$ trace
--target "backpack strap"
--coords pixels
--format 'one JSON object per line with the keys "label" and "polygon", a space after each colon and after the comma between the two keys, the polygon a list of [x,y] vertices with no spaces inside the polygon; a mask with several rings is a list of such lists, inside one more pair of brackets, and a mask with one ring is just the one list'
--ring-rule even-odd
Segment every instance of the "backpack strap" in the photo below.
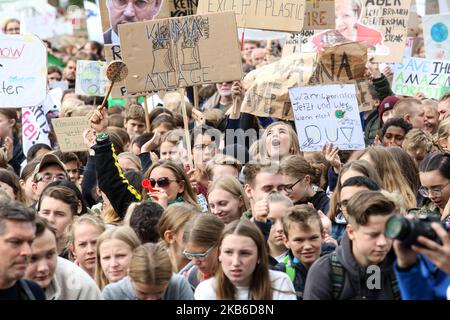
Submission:
{"label": "backpack strap", "polygon": [[36,298],[26,280],[21,279],[17,281],[20,288],[20,293],[21,299],[26,300],[36,300]]}
{"label": "backpack strap", "polygon": [[338,300],[340,296],[342,291],[345,278],[345,271],[342,265],[339,261],[337,255],[335,251],[333,251],[330,255],[331,274],[332,286],[332,291],[333,299]]}
{"label": "backpack strap", "polygon": [[393,299],[396,300],[401,300],[401,296],[397,278],[396,278],[394,270],[393,269],[390,273],[389,277],[390,277],[391,288],[393,295]]}
{"label": "backpack strap", "polygon": [[294,267],[291,264],[290,258],[289,255],[286,255],[283,260],[283,264],[285,265],[285,272],[289,277],[292,283],[293,283],[296,275],[296,271]]}

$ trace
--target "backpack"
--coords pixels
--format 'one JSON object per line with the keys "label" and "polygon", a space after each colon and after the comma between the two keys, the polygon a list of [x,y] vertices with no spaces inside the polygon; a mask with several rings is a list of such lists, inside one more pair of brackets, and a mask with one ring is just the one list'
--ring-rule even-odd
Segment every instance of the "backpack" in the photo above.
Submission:
{"label": "backpack", "polygon": [[[338,300],[342,292],[343,287],[345,280],[345,269],[340,262],[335,251],[330,254],[331,273],[332,281],[332,291],[333,299]],[[401,300],[400,292],[397,279],[396,279],[394,271],[392,270],[389,276],[394,300]]]}
{"label": "backpack", "polygon": [[36,298],[30,287],[26,281],[22,279],[21,278],[18,282],[20,298],[22,300],[36,300]]}

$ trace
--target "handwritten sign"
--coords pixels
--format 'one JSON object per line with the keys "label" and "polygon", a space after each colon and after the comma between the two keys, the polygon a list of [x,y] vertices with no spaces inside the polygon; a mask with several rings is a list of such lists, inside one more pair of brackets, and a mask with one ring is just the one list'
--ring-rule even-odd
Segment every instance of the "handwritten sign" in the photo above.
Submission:
{"label": "handwritten sign", "polygon": [[448,12],[447,14],[431,15],[423,17],[423,31],[426,54],[426,59],[431,59],[450,60],[450,39],[449,35],[450,23],[450,15]]}
{"label": "handwritten sign", "polygon": [[197,85],[211,83],[223,82],[242,79],[243,75],[241,57],[236,28],[234,12],[190,16],[137,23],[119,25],[119,31],[121,38],[122,57],[129,69],[129,74],[125,80],[127,91],[132,94]]}
{"label": "handwritten sign", "polygon": [[410,10],[411,0],[367,0],[363,1],[335,0],[335,19],[339,22],[334,30],[327,30],[313,37],[312,42],[318,51],[325,47],[350,41],[362,41],[368,46],[370,55],[375,57],[375,62],[400,62],[402,58],[408,31],[408,18]]}
{"label": "handwritten sign", "polygon": [[76,77],[75,90],[76,94],[88,96],[104,96],[105,92],[105,88],[108,88],[109,82],[105,75],[106,62],[100,61],[78,60],[77,61]]}
{"label": "handwritten sign", "polygon": [[197,13],[198,0],[166,0],[166,3],[167,1],[169,5],[170,15],[172,17],[178,17],[182,16],[193,15]]}
{"label": "handwritten sign", "polygon": [[88,150],[84,143],[82,134],[89,126],[88,117],[68,117],[66,118],[52,119],[53,128],[54,128],[59,146],[62,152],[71,152],[84,151]]}
{"label": "handwritten sign", "polygon": [[294,86],[302,86],[307,84],[312,74],[314,64],[316,60],[316,53],[295,53],[285,57],[280,60],[252,71],[244,78],[243,85],[246,90],[245,96],[241,108],[241,112],[263,117],[273,117],[285,120],[293,120],[294,116],[292,112],[288,89]]}
{"label": "handwritten sign", "polygon": [[305,0],[199,0],[197,12],[199,14],[218,13],[232,11],[236,14],[237,26],[244,28],[250,28],[266,30],[298,32],[302,30],[305,13]]}
{"label": "handwritten sign", "polygon": [[340,82],[341,83],[351,80],[364,78],[365,68],[367,61],[367,46],[361,42],[349,43],[336,45],[332,47],[326,48],[320,53],[317,65],[313,75],[310,80],[310,84],[323,84]]}
{"label": "handwritten sign", "polygon": [[433,60],[417,58],[405,58],[402,63],[395,64],[394,75],[392,85],[392,89],[395,94],[407,96],[413,96],[419,92],[424,94],[428,98],[439,99],[442,95],[442,88],[445,87],[450,86],[450,61],[438,60]]}
{"label": "handwritten sign", "polygon": [[335,0],[306,0],[305,17],[303,27],[304,30],[310,30],[331,29],[335,28]]}
{"label": "handwritten sign", "polygon": [[39,104],[46,98],[47,74],[47,51],[43,43],[36,36],[28,35],[0,35],[0,107],[5,108],[19,108],[29,106],[34,106]]}
{"label": "handwritten sign", "polygon": [[314,52],[315,48],[310,45],[310,39],[315,35],[317,31],[313,30],[303,30],[298,33],[292,33],[288,34],[285,38],[285,43],[282,50],[282,57],[295,53],[300,52]]}
{"label": "handwritten sign", "polygon": [[302,152],[303,151],[320,151],[325,144],[332,144],[342,150],[360,150],[365,148],[364,138],[358,108],[355,85],[349,84],[343,85],[335,85],[313,86],[294,88],[289,89],[289,94],[295,119],[296,128]]}

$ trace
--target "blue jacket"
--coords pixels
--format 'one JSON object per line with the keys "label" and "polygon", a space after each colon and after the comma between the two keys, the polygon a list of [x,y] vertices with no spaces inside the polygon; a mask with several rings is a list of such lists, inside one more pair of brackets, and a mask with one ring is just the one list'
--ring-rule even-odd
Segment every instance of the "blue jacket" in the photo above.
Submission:
{"label": "blue jacket", "polygon": [[401,294],[402,300],[443,300],[447,299],[447,291],[450,285],[450,275],[440,270],[428,259],[422,256],[419,256],[419,261],[414,265],[409,268],[402,270],[399,269],[397,262],[395,264],[395,272],[398,282]]}

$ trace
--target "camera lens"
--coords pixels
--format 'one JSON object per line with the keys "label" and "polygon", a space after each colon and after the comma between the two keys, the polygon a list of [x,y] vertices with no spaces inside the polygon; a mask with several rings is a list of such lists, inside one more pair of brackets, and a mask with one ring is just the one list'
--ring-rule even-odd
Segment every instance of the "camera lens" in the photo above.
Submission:
{"label": "camera lens", "polygon": [[386,223],[385,230],[385,235],[390,238],[402,240],[408,233],[409,227],[408,220],[402,216],[400,215],[392,215],[394,216],[390,217]]}

